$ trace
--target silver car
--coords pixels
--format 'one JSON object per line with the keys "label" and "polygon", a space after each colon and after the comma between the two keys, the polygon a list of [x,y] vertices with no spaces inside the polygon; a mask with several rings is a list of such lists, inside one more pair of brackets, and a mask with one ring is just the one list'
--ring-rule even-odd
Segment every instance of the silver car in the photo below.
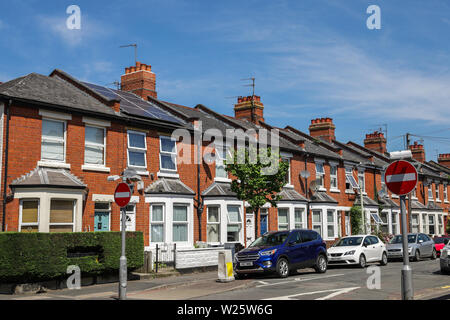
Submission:
{"label": "silver car", "polygon": [[[422,258],[426,257],[430,257],[432,259],[436,259],[436,255],[437,256],[434,242],[428,235],[421,233],[409,233],[408,236],[408,248],[409,258],[418,261]],[[395,235],[387,245],[388,259],[403,258],[402,235]]]}
{"label": "silver car", "polygon": [[440,263],[440,268],[442,273],[446,273],[449,274],[450,272],[450,244],[448,244],[441,250]]}

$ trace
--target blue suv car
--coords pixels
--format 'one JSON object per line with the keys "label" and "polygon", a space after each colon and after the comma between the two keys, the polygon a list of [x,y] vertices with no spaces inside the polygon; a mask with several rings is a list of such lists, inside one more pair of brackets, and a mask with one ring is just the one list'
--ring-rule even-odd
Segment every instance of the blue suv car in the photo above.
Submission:
{"label": "blue suv car", "polygon": [[322,273],[326,272],[328,263],[327,259],[326,244],[318,233],[312,230],[295,229],[288,231],[277,231],[265,233],[246,248],[238,252],[235,256],[235,272],[237,279],[243,275],[253,273],[276,272],[279,276],[283,278],[288,276],[290,272],[302,268],[306,268],[313,267],[317,272]]}

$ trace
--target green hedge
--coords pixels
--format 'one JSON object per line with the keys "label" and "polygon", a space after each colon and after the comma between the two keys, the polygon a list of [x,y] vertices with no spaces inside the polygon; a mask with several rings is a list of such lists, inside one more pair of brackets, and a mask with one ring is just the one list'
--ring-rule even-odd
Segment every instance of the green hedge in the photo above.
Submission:
{"label": "green hedge", "polygon": [[[67,266],[76,265],[80,267],[82,274],[96,275],[118,271],[121,251],[121,232],[67,233],[25,233],[7,232],[0,234],[0,282],[25,282],[67,278]],[[142,232],[126,232],[126,251],[128,271],[142,267],[144,263],[144,241]]]}

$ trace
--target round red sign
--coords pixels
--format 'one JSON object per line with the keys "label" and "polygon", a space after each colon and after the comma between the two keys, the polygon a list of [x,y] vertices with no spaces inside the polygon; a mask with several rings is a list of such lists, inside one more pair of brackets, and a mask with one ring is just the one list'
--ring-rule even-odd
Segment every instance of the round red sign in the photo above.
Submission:
{"label": "round red sign", "polygon": [[405,195],[411,192],[415,187],[417,183],[418,178],[418,174],[416,169],[409,161],[400,160],[392,163],[388,166],[385,172],[385,182],[388,189],[393,193],[397,195]]}
{"label": "round red sign", "polygon": [[131,198],[131,191],[129,186],[125,183],[120,183],[116,188],[114,195],[114,199],[117,205],[118,205],[122,207],[126,206],[129,202]]}

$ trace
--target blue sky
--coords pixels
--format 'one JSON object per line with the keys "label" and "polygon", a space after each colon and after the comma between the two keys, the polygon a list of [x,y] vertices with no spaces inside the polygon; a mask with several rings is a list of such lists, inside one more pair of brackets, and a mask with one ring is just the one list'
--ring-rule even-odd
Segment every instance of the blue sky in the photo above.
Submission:
{"label": "blue sky", "polygon": [[[289,124],[307,132],[311,119],[319,117],[333,117],[338,140],[362,143],[366,133],[387,125],[389,151],[403,149],[402,135],[407,132],[423,136],[428,161],[436,158],[437,153],[450,153],[450,1],[443,1],[319,0],[275,1],[261,0],[219,1],[195,0],[123,1],[1,1],[0,6],[0,82],[33,72],[48,74],[57,67],[80,79],[104,85],[119,81],[125,67],[135,64],[132,48],[118,49],[121,44],[138,43],[138,60],[151,65],[157,77],[158,98],[192,107],[200,103],[226,114],[233,114],[234,96],[251,94],[243,78],[256,77],[256,91],[265,105],[266,122],[283,127]],[[66,8],[72,4],[79,5],[82,15],[81,30],[66,29]],[[367,7],[374,4],[381,8],[381,30],[370,30],[366,27]]]}

